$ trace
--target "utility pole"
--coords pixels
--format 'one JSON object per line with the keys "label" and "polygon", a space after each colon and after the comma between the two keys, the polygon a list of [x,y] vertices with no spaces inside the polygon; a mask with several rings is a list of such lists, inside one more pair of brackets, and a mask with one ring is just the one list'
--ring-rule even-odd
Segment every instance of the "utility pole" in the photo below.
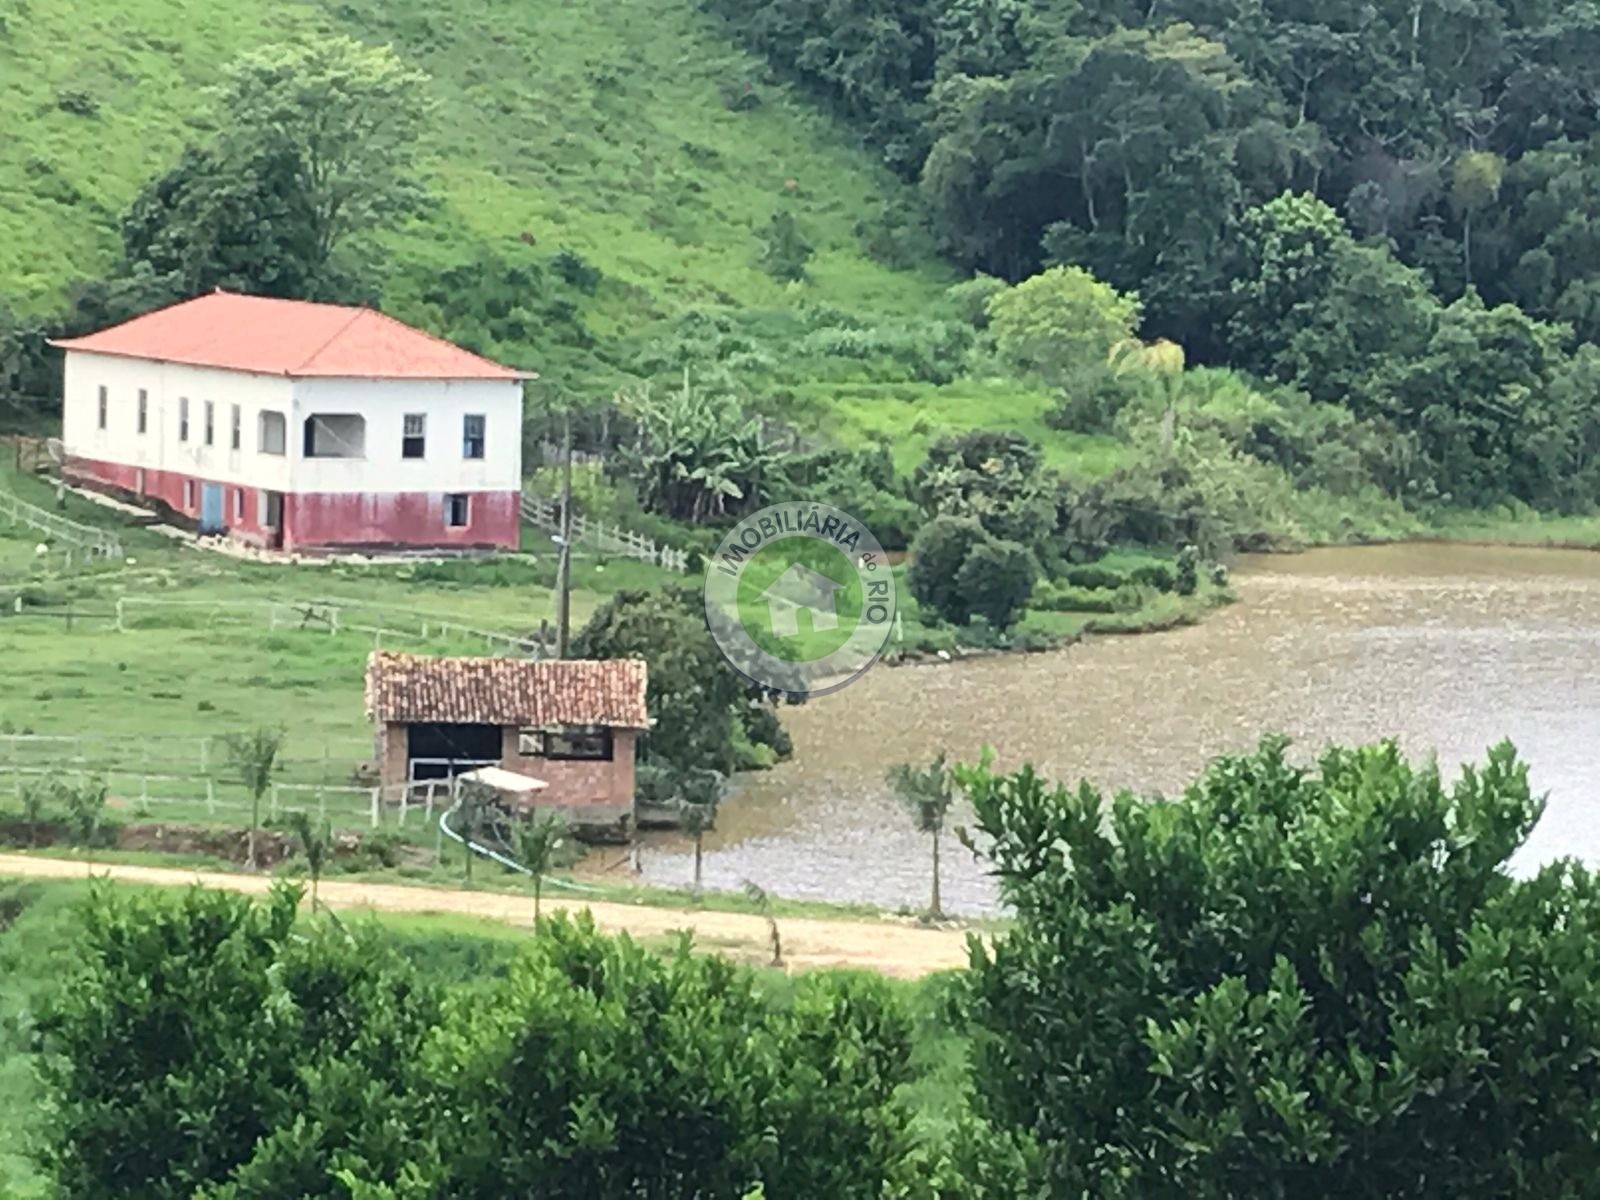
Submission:
{"label": "utility pole", "polygon": [[572,535],[572,461],[573,457],[571,416],[569,410],[564,419],[564,476],[561,515],[560,549],[557,598],[557,634],[556,659],[567,659],[570,636],[571,549]]}

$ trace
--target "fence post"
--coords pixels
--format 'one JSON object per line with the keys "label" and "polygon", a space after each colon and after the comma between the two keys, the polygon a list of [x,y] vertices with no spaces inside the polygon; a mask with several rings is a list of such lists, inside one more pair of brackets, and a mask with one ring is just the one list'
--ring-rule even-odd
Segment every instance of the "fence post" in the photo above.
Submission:
{"label": "fence post", "polygon": [[10,762],[13,784],[13,795],[20,800],[22,789],[21,776],[18,761],[18,743],[15,737],[8,738],[10,749]]}
{"label": "fence post", "polygon": [[381,786],[376,786],[371,789],[370,803],[371,807],[371,828],[378,829],[381,825]]}
{"label": "fence post", "polygon": [[402,785],[399,795],[398,816],[398,825],[402,830],[405,826],[408,812],[410,788]]}
{"label": "fence post", "polygon": [[203,737],[199,740],[200,760],[200,767],[202,775],[209,775],[209,738]]}
{"label": "fence post", "polygon": [[214,782],[212,778],[208,775],[205,779],[206,789],[206,804],[208,815],[215,816],[215,805]]}
{"label": "fence post", "polygon": [[126,632],[125,622],[124,618],[125,606],[124,598],[119,597],[116,601],[115,607],[116,617],[115,629],[120,632]]}

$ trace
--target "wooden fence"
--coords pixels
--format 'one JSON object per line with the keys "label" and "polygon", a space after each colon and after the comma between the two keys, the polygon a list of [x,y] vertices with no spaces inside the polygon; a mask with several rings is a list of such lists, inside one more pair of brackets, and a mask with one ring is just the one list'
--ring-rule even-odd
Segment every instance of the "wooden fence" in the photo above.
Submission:
{"label": "wooden fence", "polygon": [[357,633],[372,637],[376,649],[405,643],[476,642],[490,654],[539,658],[551,636],[545,630],[524,634],[478,628],[437,615],[392,608],[381,609],[332,599],[258,601],[189,600],[151,596],[123,596],[115,601],[114,625],[121,632],[140,628],[140,611],[184,614],[184,625],[199,620],[207,626],[234,624],[264,624],[270,629],[302,630],[328,634]]}
{"label": "wooden fence", "polygon": [[75,559],[83,563],[99,559],[122,559],[125,552],[120,539],[108,530],[78,523],[23,500],[13,492],[0,489],[0,520],[38,532],[65,555],[69,568]]}
{"label": "wooden fence", "polygon": [[[688,555],[685,551],[659,544],[653,538],[574,513],[572,520],[572,533],[574,544],[586,544],[599,554],[631,558],[653,563],[678,573],[688,571]],[[522,516],[527,523],[547,533],[559,534],[561,530],[561,501],[523,494],[521,503]]]}

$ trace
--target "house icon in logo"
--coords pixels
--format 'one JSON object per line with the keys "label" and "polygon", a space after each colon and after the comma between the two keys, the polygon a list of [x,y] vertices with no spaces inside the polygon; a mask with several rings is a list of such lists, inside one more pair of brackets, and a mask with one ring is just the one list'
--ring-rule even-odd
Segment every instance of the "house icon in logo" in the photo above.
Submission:
{"label": "house icon in logo", "polygon": [[766,601],[773,634],[779,637],[793,637],[799,634],[798,614],[802,608],[810,612],[813,632],[837,629],[836,593],[845,586],[797,562],[792,564],[760,594],[759,599]]}

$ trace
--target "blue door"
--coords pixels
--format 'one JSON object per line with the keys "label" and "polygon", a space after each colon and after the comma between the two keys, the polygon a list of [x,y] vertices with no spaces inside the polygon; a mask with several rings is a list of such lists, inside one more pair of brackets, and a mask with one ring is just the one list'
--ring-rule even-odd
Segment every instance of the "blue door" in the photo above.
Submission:
{"label": "blue door", "polygon": [[202,533],[219,533],[224,531],[224,489],[220,484],[202,483],[201,488],[201,499],[199,528]]}

